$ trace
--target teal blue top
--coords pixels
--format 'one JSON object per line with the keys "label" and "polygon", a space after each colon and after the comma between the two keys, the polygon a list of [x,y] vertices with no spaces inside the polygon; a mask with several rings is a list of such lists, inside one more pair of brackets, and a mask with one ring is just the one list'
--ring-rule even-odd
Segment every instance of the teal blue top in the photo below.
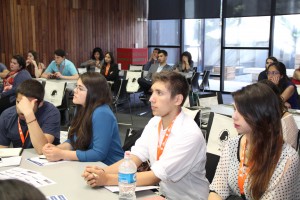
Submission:
{"label": "teal blue top", "polygon": [[[92,129],[93,133],[91,142],[87,150],[76,150],[76,154],[80,162],[91,162],[100,161],[106,164],[106,165],[110,165],[122,159],[124,155],[121,145],[117,121],[113,113],[108,105],[104,104],[104,105],[97,107],[94,111],[92,115]],[[69,138],[66,142],[70,143]],[[76,141],[76,136],[74,136],[74,140]]]}

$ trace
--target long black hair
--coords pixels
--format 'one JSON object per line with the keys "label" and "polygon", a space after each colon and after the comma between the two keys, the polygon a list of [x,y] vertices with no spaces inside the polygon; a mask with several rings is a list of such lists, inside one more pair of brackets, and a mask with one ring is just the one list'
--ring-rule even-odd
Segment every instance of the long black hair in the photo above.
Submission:
{"label": "long black hair", "polygon": [[[79,76],[83,84],[87,89],[87,94],[85,102],[85,106],[77,105],[77,112],[71,124],[68,136],[74,149],[87,150],[90,144],[92,136],[92,115],[95,109],[100,106],[104,104],[110,105],[112,100],[111,93],[109,86],[104,76],[99,73],[95,72],[87,72]],[[78,138],[74,142],[74,134]]]}
{"label": "long black hair", "polygon": [[267,189],[270,180],[280,157],[282,151],[283,141],[281,122],[282,113],[278,96],[274,93],[270,87],[262,83],[257,83],[255,84],[249,85],[233,93],[233,97],[237,110],[243,117],[252,130],[250,134],[250,150],[249,148],[250,155],[248,163],[252,164],[250,169],[249,176],[250,183],[249,188],[253,199],[260,199],[261,197]]}

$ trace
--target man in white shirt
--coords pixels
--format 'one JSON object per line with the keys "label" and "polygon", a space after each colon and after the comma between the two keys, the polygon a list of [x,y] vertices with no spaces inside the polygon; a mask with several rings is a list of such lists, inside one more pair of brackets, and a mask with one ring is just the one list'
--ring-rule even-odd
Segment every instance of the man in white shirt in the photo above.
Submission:
{"label": "man in white shirt", "polygon": [[[176,72],[166,72],[155,73],[153,78],[152,93],[150,99],[152,111],[154,116],[146,126],[141,136],[132,148],[131,154],[131,158],[138,167],[143,162],[149,159],[151,166],[151,170],[137,173],[137,186],[154,185],[160,183],[160,190],[162,194],[169,199],[207,199],[209,190],[208,188],[209,184],[205,176],[206,150],[206,144],[200,129],[193,120],[180,110],[188,94],[188,84],[184,76]],[[118,168],[122,160],[114,164],[103,169],[97,166],[87,166],[82,176],[91,187],[107,185],[118,185]]]}

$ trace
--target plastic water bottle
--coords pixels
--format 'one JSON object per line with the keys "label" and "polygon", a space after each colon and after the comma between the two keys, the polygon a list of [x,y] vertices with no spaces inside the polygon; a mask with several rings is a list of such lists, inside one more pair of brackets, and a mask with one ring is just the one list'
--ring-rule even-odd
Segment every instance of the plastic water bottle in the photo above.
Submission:
{"label": "plastic water bottle", "polygon": [[120,164],[119,169],[118,177],[119,189],[119,200],[135,200],[136,198],[135,192],[136,182],[136,176],[137,168],[134,162],[131,160],[130,155],[130,151],[126,151],[124,155],[124,161]]}

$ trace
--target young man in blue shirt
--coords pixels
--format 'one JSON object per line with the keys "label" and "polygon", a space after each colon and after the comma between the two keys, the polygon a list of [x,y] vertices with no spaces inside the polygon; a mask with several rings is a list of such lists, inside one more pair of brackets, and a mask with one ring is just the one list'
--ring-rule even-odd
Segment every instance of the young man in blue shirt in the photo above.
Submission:
{"label": "young man in blue shirt", "polygon": [[60,114],[58,110],[55,106],[48,102],[43,101],[44,95],[44,88],[41,83],[36,80],[31,79],[25,81],[18,86],[16,93],[17,94],[16,105],[5,110],[0,117],[0,148],[9,147],[12,142],[12,147],[34,148],[38,154],[42,154],[42,147],[48,143],[59,144],[60,132]]}
{"label": "young man in blue shirt", "polygon": [[77,80],[79,77],[77,70],[74,64],[69,60],[65,58],[66,54],[64,50],[60,49],[56,49],[54,53],[55,54],[54,59],[55,57],[55,60],[51,62],[45,71],[41,76],[42,78],[53,79],[58,79],[73,80]]}

